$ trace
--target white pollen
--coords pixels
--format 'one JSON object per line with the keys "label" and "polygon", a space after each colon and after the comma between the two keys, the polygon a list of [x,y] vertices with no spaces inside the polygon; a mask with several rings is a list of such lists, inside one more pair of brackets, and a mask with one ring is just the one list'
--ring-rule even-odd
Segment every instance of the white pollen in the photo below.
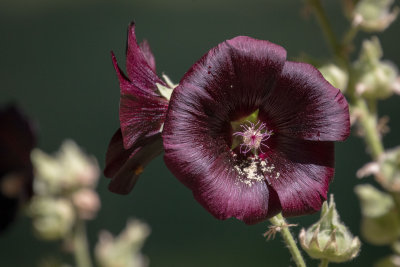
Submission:
{"label": "white pollen", "polygon": [[271,184],[269,177],[275,177],[277,180],[279,177],[279,172],[274,172],[275,166],[272,164],[268,164],[268,162],[264,159],[259,158],[257,155],[253,157],[249,157],[246,159],[238,159],[234,157],[234,170],[237,174],[237,183],[242,183],[250,187],[254,184],[260,182],[265,182],[265,181],[269,184]]}

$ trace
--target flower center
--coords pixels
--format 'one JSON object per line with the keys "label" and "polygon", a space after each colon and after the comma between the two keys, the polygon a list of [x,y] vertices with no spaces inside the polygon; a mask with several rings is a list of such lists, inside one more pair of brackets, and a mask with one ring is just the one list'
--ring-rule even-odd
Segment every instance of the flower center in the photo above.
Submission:
{"label": "flower center", "polygon": [[240,125],[242,131],[240,131],[233,133],[233,136],[241,137],[240,149],[240,153],[246,154],[251,151],[252,151],[254,155],[258,155],[258,151],[264,153],[262,147],[268,147],[264,142],[270,138],[273,133],[272,130],[268,130],[265,123],[261,123],[259,120],[255,123],[248,121]]}

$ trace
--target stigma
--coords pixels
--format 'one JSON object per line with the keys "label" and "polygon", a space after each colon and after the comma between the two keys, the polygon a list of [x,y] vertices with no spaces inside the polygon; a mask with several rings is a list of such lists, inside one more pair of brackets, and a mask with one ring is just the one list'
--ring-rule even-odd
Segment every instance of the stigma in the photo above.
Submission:
{"label": "stigma", "polygon": [[251,151],[257,156],[259,152],[264,153],[263,148],[269,148],[264,142],[269,139],[273,134],[272,130],[268,130],[266,124],[259,121],[257,123],[253,123],[248,121],[240,125],[242,131],[240,131],[233,133],[233,136],[241,137],[242,140],[240,144],[240,153],[246,154]]}

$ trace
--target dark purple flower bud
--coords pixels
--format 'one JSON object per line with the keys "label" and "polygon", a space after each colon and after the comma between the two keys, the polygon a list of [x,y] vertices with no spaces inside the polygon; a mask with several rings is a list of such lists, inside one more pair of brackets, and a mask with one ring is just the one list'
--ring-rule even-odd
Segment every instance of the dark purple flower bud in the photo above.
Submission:
{"label": "dark purple flower bud", "polygon": [[6,229],[14,219],[20,206],[31,198],[33,191],[32,185],[33,179],[33,170],[30,158],[30,151],[34,148],[36,141],[31,125],[26,117],[13,105],[8,106],[0,109],[0,232]]}
{"label": "dark purple flower bud", "polygon": [[130,192],[135,184],[140,174],[149,161],[161,153],[162,149],[161,129],[164,122],[168,105],[168,100],[162,97],[157,86],[169,87],[166,83],[157,76],[155,66],[155,59],[146,40],[138,46],[135,34],[135,26],[132,22],[128,30],[128,39],[126,57],[127,76],[125,76],[117,64],[116,58],[112,52],[112,59],[120,84],[120,105],[119,114],[121,127],[114,135],[109,145],[106,157],[106,166],[104,173],[106,177],[113,178],[108,188],[113,192],[121,194],[126,194]]}
{"label": "dark purple flower bud", "polygon": [[285,216],[293,216],[307,214],[319,210],[327,196],[328,186],[334,175],[334,141],[342,141],[348,137],[350,130],[348,104],[339,89],[335,88],[326,81],[317,69],[308,64],[286,61],[286,50],[280,46],[266,41],[241,36],[224,42],[212,49],[191,67],[172,94],[163,132],[163,141],[165,152],[165,161],[168,167],[177,178],[192,191],[196,200],[218,219],[237,218],[248,224],[256,223],[271,217],[280,212]]}

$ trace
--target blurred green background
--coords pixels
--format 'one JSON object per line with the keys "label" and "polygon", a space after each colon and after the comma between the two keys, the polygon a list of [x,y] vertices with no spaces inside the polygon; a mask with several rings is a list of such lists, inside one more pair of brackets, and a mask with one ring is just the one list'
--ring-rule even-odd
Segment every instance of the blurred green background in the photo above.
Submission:
{"label": "blurred green background", "polygon": [[[127,25],[136,20],[138,40],[147,38],[156,57],[158,74],[165,71],[176,83],[191,65],[212,47],[225,40],[238,35],[246,35],[278,43],[287,49],[289,58],[297,57],[303,52],[326,60],[330,55],[314,18],[308,15],[302,1],[232,0],[170,0],[114,1],[98,0],[0,0],[0,104],[15,100],[39,125],[39,147],[48,152],[54,152],[65,138],[72,138],[89,153],[95,155],[103,169],[105,153],[109,140],[118,126],[119,85],[111,63],[110,50],[114,51],[123,67]],[[268,222],[248,226],[234,219],[223,221],[216,220],[193,199],[190,192],[172,176],[160,156],[146,169],[133,192],[127,196],[118,196],[107,191],[107,179],[101,176],[98,188],[103,206],[96,220],[89,222],[89,236],[92,247],[97,241],[97,233],[105,228],[116,234],[124,227],[128,218],[140,218],[151,226],[152,232],[144,247],[144,252],[150,259],[150,266],[196,267],[213,266],[294,266],[280,238],[266,243],[262,235],[268,228]],[[366,182],[355,179],[355,171],[369,160],[363,142],[353,134],[346,142],[336,145],[336,175],[329,192],[334,193],[342,219],[356,235],[360,218],[359,204],[353,191],[354,184]],[[15,225],[0,238],[0,266],[35,266],[42,256],[58,255],[59,243],[45,243],[37,241],[33,236],[29,220],[21,216]],[[380,114],[390,116],[391,132],[383,139],[387,148],[399,144],[400,121],[398,96],[380,104]],[[398,50],[400,20],[380,36],[386,58],[400,66],[400,54]],[[344,266],[370,266],[374,260],[390,253],[387,247],[374,247],[364,243],[359,257]],[[337,1],[323,1],[338,33],[348,25]],[[319,217],[315,215],[289,219],[290,223],[299,223],[300,227],[292,228],[297,234],[302,226],[307,227]],[[316,266],[318,262],[308,259],[310,266]],[[365,35],[356,39],[359,43]]]}

